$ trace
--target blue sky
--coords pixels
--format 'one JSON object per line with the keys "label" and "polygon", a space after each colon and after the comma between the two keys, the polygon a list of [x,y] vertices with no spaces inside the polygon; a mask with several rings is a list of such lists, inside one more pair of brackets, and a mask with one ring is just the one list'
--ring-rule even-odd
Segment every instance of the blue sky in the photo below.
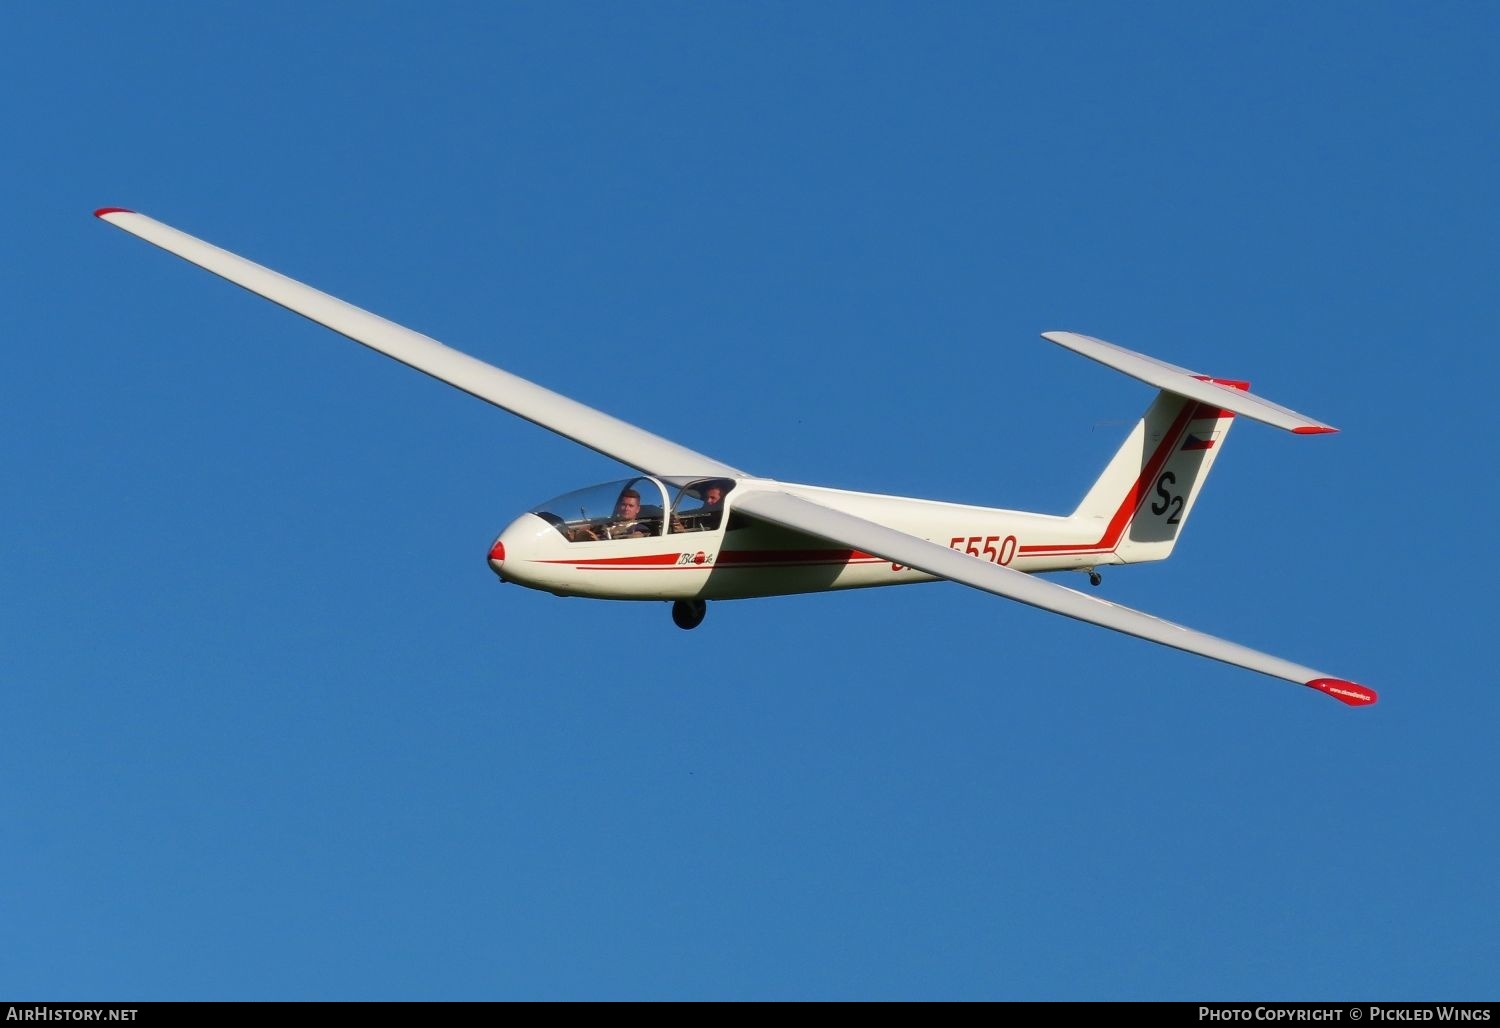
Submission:
{"label": "blue sky", "polygon": [[[1496,368],[1497,14],[1480,4],[367,5],[20,5],[0,36],[7,78],[4,436],[8,479],[0,655],[0,996],[61,999],[910,998],[1494,998],[1499,954],[1493,576],[1480,538],[1496,505],[1494,428],[1484,406]],[[550,495],[624,475],[623,468],[351,344],[94,220],[106,204],[145,212],[730,463],[782,479],[1058,512],[1073,508],[1151,391],[1037,339],[1043,329],[1081,330],[1225,378],[1345,430],[1307,439],[1248,423],[1237,429],[1171,562],[1106,572],[1103,595],[1376,687],[1380,705],[1353,711],[1310,691],[945,585],[719,604],[695,633],[676,630],[664,605],[565,600],[495,583],[482,557],[511,516]]]}

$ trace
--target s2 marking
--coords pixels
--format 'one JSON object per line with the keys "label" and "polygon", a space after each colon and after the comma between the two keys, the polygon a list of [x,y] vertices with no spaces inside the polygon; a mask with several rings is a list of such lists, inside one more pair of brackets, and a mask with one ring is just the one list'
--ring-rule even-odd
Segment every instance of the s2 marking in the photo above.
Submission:
{"label": "s2 marking", "polygon": [[1153,514],[1159,515],[1166,514],[1170,509],[1171,513],[1167,520],[1168,524],[1179,524],[1184,503],[1182,495],[1171,492],[1167,487],[1175,484],[1175,475],[1169,471],[1161,473],[1155,485],[1155,491],[1161,500],[1152,503],[1151,509]]}

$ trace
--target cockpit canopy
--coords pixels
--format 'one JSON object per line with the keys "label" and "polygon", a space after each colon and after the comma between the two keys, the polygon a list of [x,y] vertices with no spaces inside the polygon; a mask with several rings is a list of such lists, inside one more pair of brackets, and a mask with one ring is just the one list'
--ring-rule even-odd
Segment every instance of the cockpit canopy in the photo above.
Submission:
{"label": "cockpit canopy", "polygon": [[532,509],[531,513],[553,525],[570,542],[592,542],[633,538],[648,538],[677,533],[715,531],[721,528],[725,499],[736,483],[731,479],[659,480],[647,475],[598,485],[562,495]]}

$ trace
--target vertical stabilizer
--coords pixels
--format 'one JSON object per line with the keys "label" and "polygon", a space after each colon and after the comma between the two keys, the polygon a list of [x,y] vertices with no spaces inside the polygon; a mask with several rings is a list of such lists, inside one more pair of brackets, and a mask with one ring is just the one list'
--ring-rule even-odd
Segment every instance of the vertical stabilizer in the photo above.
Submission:
{"label": "vertical stabilizer", "polygon": [[[1075,519],[1100,522],[1100,537],[1122,563],[1160,560],[1170,555],[1233,422],[1234,412],[1162,389],[1075,512]],[[1215,380],[1220,385],[1246,390],[1246,383]]]}

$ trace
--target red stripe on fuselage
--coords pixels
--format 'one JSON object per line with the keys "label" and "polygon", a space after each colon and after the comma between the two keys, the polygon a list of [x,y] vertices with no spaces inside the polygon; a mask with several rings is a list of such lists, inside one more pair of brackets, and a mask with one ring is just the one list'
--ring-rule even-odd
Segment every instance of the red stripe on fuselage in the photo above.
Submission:
{"label": "red stripe on fuselage", "polygon": [[541,564],[572,566],[581,570],[711,570],[716,567],[739,569],[752,568],[797,567],[885,563],[885,559],[855,550],[835,549],[809,550],[757,550],[723,551],[711,562],[680,564],[681,552],[629,557],[606,557],[536,561]]}
{"label": "red stripe on fuselage", "polygon": [[639,565],[648,566],[675,565],[680,557],[680,552],[624,557],[603,557],[536,561],[545,564],[558,564],[580,566],[604,566]]}
{"label": "red stripe on fuselage", "polygon": [[883,561],[883,559],[857,550],[838,549],[808,550],[757,550],[723,551],[717,556],[716,563],[721,566],[738,566],[768,564],[844,564],[858,562]]}

